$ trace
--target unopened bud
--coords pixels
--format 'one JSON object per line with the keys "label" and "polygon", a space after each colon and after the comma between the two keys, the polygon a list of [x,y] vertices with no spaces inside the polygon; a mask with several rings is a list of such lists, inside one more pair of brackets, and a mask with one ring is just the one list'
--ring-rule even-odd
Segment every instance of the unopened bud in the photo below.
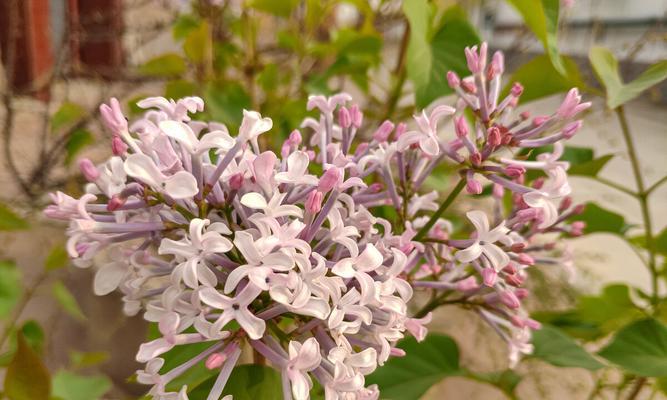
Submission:
{"label": "unopened bud", "polygon": [[90,182],[96,181],[100,177],[100,173],[96,167],[90,159],[84,158],[79,161],[79,167],[82,173],[86,179]]}

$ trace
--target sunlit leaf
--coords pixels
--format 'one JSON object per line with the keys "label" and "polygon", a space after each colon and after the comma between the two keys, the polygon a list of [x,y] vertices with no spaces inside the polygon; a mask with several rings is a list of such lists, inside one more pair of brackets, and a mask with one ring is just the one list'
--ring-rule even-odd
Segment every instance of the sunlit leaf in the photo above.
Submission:
{"label": "sunlit leaf", "polygon": [[0,318],[3,318],[10,314],[10,313],[18,301],[22,291],[21,284],[21,278],[20,271],[13,262],[5,261],[0,261]]}
{"label": "sunlit leaf", "polygon": [[64,370],[57,372],[53,379],[53,395],[63,400],[96,400],[101,399],[104,394],[111,389],[112,384],[109,378],[103,375],[83,376]]}
{"label": "sunlit leaf", "polygon": [[71,368],[77,369],[81,368],[85,368],[97,365],[103,363],[109,359],[109,353],[103,351],[87,352],[71,351],[69,355]]}
{"label": "sunlit leaf", "polygon": [[540,55],[520,66],[513,72],[500,96],[504,98],[509,92],[514,82],[518,82],[522,84],[524,88],[520,101],[524,103],[567,91],[573,87],[585,88],[585,84],[575,63],[570,57],[562,57],[564,67],[566,71],[565,76],[560,74],[553,66],[548,56],[544,55]]}
{"label": "sunlit leaf", "polygon": [[195,63],[201,64],[210,57],[212,57],[212,41],[211,37],[210,26],[206,21],[202,21],[196,29],[192,29],[187,35],[183,45],[184,51],[188,58]]}
{"label": "sunlit leaf", "polygon": [[250,0],[248,3],[249,6],[256,9],[269,14],[282,17],[288,17],[300,2],[299,0],[282,0],[278,1],[272,0]]}
{"label": "sunlit leaf", "polygon": [[186,70],[186,63],[182,56],[174,53],[169,53],[154,58],[139,66],[139,72],[144,75],[163,77],[178,76],[183,74]]}
{"label": "sunlit leaf", "polygon": [[534,350],[530,357],[537,358],[559,367],[577,367],[592,370],[596,370],[604,366],[572,339],[556,328],[548,325],[543,325],[541,329],[534,331],[532,342],[534,346]]}
{"label": "sunlit leaf", "polygon": [[6,205],[0,202],[0,231],[8,231],[21,230],[29,228],[29,223],[23,218],[19,216]]}
{"label": "sunlit leaf", "polygon": [[64,267],[68,265],[69,261],[69,256],[63,244],[59,244],[52,247],[45,260],[45,269],[48,271],[59,269]]}
{"label": "sunlit leaf", "polygon": [[80,128],[73,131],[69,136],[65,145],[66,152],[65,157],[65,164],[68,165],[75,159],[79,152],[89,145],[94,143],[94,138],[92,134],[87,130],[83,128]]}
{"label": "sunlit leaf", "polygon": [[590,202],[585,204],[585,209],[583,213],[572,217],[572,221],[581,221],[585,222],[586,226],[584,230],[586,234],[606,232],[623,236],[624,234],[630,227],[626,222],[623,216],[619,214],[603,208],[594,203]]}
{"label": "sunlit leaf", "polygon": [[50,375],[42,361],[26,342],[22,332],[17,333],[17,349],[7,369],[5,377],[4,386],[5,395],[11,400],[49,400],[51,389]]}
{"label": "sunlit leaf", "polygon": [[71,125],[79,121],[82,117],[86,115],[86,110],[81,106],[75,103],[71,102],[64,102],[54,114],[51,118],[51,131],[57,131],[63,128]]}
{"label": "sunlit leaf", "polygon": [[599,352],[599,355],[628,371],[638,376],[665,376],[667,369],[667,328],[661,323],[653,319],[646,319],[632,323],[620,330],[609,344]]}
{"label": "sunlit leaf", "polygon": [[77,320],[82,321],[86,319],[86,318],[77,302],[75,298],[66,286],[60,281],[54,281],[52,288],[52,292],[54,297],[58,302],[63,309],[65,311],[71,316]]}

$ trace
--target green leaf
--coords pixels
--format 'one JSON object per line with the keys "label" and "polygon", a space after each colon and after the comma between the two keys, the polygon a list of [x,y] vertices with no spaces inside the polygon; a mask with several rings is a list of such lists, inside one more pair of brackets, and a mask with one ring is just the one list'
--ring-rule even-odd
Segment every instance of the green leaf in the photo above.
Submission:
{"label": "green leaf", "polygon": [[70,363],[70,368],[76,369],[85,368],[101,364],[108,360],[110,355],[106,352],[102,351],[91,352],[87,352],[71,351],[69,355]]}
{"label": "green leaf", "polygon": [[605,232],[623,236],[630,227],[626,222],[623,216],[603,208],[592,202],[585,203],[585,209],[583,213],[572,217],[572,221],[583,221],[587,224],[584,230],[585,234]]}
{"label": "green leaf", "polygon": [[449,336],[438,334],[430,334],[423,342],[419,343],[412,337],[402,340],[397,346],[405,351],[407,356],[391,358],[388,362],[366,378],[367,385],[378,384],[383,398],[407,400],[412,399],[418,399],[432,386],[448,376],[462,375],[462,371],[459,366],[459,355],[458,346]]}
{"label": "green leaf", "polygon": [[7,231],[22,230],[26,229],[30,226],[26,220],[20,217],[6,205],[0,202],[0,231]]}
{"label": "green leaf", "polygon": [[43,349],[44,337],[44,332],[40,325],[36,320],[30,320],[25,322],[21,328],[21,331],[28,344],[36,353],[41,354]]}
{"label": "green leaf", "polygon": [[429,10],[425,1],[416,1],[404,2],[404,9],[410,23],[411,34],[407,52],[407,74],[415,87],[416,105],[424,108],[434,100],[451,92],[445,75],[450,70],[464,76],[469,74],[464,54],[464,48],[479,43],[480,39],[461,8],[457,6],[450,7],[446,10],[442,19],[442,26],[429,38],[428,26],[430,25]]}
{"label": "green leaf", "polygon": [[281,17],[289,17],[295,8],[299,5],[300,1],[298,0],[282,0],[278,1],[274,0],[251,0],[248,5],[251,7],[263,12],[273,15]]}
{"label": "green leaf", "polygon": [[568,171],[568,175],[575,175],[584,176],[595,177],[614,156],[612,155],[605,155],[580,164],[572,165]]}
{"label": "green leaf", "polygon": [[18,301],[22,291],[21,284],[20,271],[13,262],[5,261],[0,261],[0,318],[3,318],[10,314],[10,313]]}
{"label": "green leaf", "polygon": [[177,40],[185,38],[191,31],[199,26],[200,22],[194,15],[190,14],[180,14],[175,21],[172,28],[173,37]]}
{"label": "green leaf", "polygon": [[172,99],[177,99],[189,96],[197,95],[197,85],[192,82],[184,80],[175,80],[167,83],[165,90],[165,97]]}
{"label": "green leaf", "polygon": [[646,319],[632,323],[618,332],[610,344],[600,351],[599,355],[628,371],[636,375],[652,377],[665,376],[667,372],[667,328],[661,323],[653,319]]}
{"label": "green leaf", "polygon": [[510,2],[522,16],[526,24],[541,42],[552,64],[558,73],[565,76],[568,74],[558,50],[557,39],[559,11],[559,0],[509,0],[509,4]]}
{"label": "green leaf", "polygon": [[58,244],[53,247],[50,251],[45,260],[45,270],[50,271],[62,268],[68,265],[69,261],[69,257],[66,249],[63,244]]}
{"label": "green leaf", "polygon": [[[280,375],[274,368],[259,365],[249,364],[235,367],[226,384],[223,395],[233,395],[234,400],[282,400],[282,385]],[[217,375],[187,394],[190,400],[205,400],[217,377]]]}
{"label": "green leaf", "polygon": [[204,92],[204,98],[207,105],[207,109],[210,114],[212,119],[226,124],[231,132],[234,132],[240,125],[243,114],[243,109],[249,109],[251,105],[251,101],[243,86],[238,83],[230,82],[231,83],[219,84],[208,84]]}
{"label": "green leaf", "polygon": [[139,66],[139,72],[144,75],[159,77],[169,77],[182,75],[186,70],[186,64],[184,59],[180,55],[173,53],[169,53],[154,58]]}
{"label": "green leaf", "polygon": [[664,255],[667,255],[667,228],[664,228],[654,239],[654,244],[655,250]]}
{"label": "green leaf", "polygon": [[73,131],[70,135],[65,145],[66,152],[65,159],[65,164],[70,165],[80,151],[90,144],[94,143],[94,138],[92,134],[87,130],[83,128],[80,128]]}
{"label": "green leaf", "polygon": [[596,296],[582,296],[579,300],[577,307],[577,314],[581,320],[591,322],[597,325],[602,335],[607,334],[634,320],[642,317],[642,313],[632,300],[629,287],[623,284],[613,284],[605,287],[600,295]]}
{"label": "green leaf", "polygon": [[183,46],[185,54],[192,62],[200,64],[212,56],[212,43],[209,23],[203,20],[197,28],[190,31],[185,40]]}
{"label": "green leaf", "polygon": [[53,295],[63,309],[65,311],[71,316],[76,319],[83,322],[86,318],[79,306],[75,298],[66,286],[60,281],[54,281],[52,288]]}
{"label": "green leaf", "polygon": [[101,398],[105,393],[111,389],[112,385],[110,379],[103,375],[84,376],[60,369],[53,378],[53,395],[63,400],[96,400]]}
{"label": "green leaf", "polygon": [[564,67],[566,71],[565,76],[561,75],[553,66],[548,56],[544,55],[540,55],[517,68],[513,73],[507,84],[503,89],[501,96],[502,98],[508,95],[513,83],[518,82],[522,84],[524,88],[520,101],[524,103],[562,92],[566,92],[573,87],[586,87],[574,60],[569,57],[562,57]]}
{"label": "green leaf", "polygon": [[69,126],[73,124],[86,115],[86,110],[81,106],[75,103],[71,102],[64,102],[60,107],[54,114],[51,119],[51,130],[55,132],[65,127]]}
{"label": "green leaf", "polygon": [[468,371],[465,376],[476,381],[486,383],[494,386],[498,388],[508,395],[511,398],[515,398],[514,391],[520,382],[522,377],[514,371],[509,369],[502,371],[496,372],[480,373]]}
{"label": "green leaf", "polygon": [[49,373],[42,361],[27,343],[21,331],[17,335],[17,349],[7,369],[4,384],[5,395],[11,400],[49,400],[51,389],[51,385]]}
{"label": "green leaf", "polygon": [[569,337],[553,326],[543,325],[542,328],[533,332],[533,340],[534,350],[531,356],[542,360],[559,367],[576,367],[591,370],[596,370],[604,366],[593,357],[584,349]]}
{"label": "green leaf", "polygon": [[606,89],[607,97],[607,104],[609,108],[613,109],[637,97],[645,90],[659,83],[667,78],[667,61],[661,61],[648,67],[643,73],[632,82],[625,84],[620,74],[617,60],[611,51],[602,47],[592,47],[589,53],[589,59],[598,79]]}

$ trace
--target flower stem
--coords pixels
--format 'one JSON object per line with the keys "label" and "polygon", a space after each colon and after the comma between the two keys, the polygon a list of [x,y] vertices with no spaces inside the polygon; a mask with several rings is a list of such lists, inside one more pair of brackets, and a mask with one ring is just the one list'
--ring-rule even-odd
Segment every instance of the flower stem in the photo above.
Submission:
{"label": "flower stem", "polygon": [[453,202],[460,192],[462,191],[466,184],[465,179],[461,178],[457,184],[453,189],[448,196],[441,205],[435,212],[428,221],[418,232],[414,238],[415,241],[419,241],[425,237],[441,216],[444,212]]}

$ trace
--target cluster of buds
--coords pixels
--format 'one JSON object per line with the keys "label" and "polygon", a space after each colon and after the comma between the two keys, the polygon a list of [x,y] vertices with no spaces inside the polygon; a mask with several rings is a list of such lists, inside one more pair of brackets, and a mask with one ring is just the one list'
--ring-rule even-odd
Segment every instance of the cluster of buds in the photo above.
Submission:
{"label": "cluster of buds", "polygon": [[[528,265],[561,262],[548,256],[554,243],[540,242],[535,238],[550,232],[573,233],[581,228],[564,222],[577,208],[572,208],[560,141],[571,137],[582,124],[573,117],[587,106],[573,90],[555,114],[531,120],[525,113],[512,117],[522,89],[516,84],[507,98],[498,102],[503,66],[502,54],[496,53],[487,67],[485,43],[477,54],[475,47],[466,51],[472,76],[461,79],[451,72],[447,78],[459,97],[456,107],[440,106],[416,116],[414,128],[386,121],[370,132],[363,124],[363,114],[346,93],[330,97],[310,96],[307,109],[319,111],[318,118],[307,118],[300,127],[310,138],[304,141],[299,130],[293,131],[281,147],[280,154],[260,149],[258,137],[272,129],[272,120],[247,110],[235,137],[222,124],[192,119],[205,105],[197,96],[181,99],[148,98],[137,103],[148,112],[129,126],[115,98],[100,111],[112,135],[113,158],[98,166],[86,159],[79,163],[89,184],[79,200],[57,192],[45,215],[69,221],[67,251],[79,267],[101,264],[94,281],[94,291],[101,296],[118,289],[124,296],[124,310],[131,315],[141,312],[146,320],[157,323],[161,337],[140,346],[136,359],[147,364],[138,374],[138,381],[153,386],[150,392],[156,399],[187,399],[187,388],[173,387],[174,380],[199,363],[220,372],[207,398],[219,399],[243,349],[248,345],[282,373],[284,398],[307,399],[315,377],[329,399],[377,399],[378,387],[366,387],[365,377],[392,357],[404,355],[395,345],[407,331],[422,341],[430,315],[427,308],[411,319],[407,307],[415,289],[443,293],[434,297],[472,305],[510,344],[512,361],[530,350],[530,330],[540,327],[520,307],[528,292],[523,286]],[[452,225],[442,217],[443,211],[465,187],[471,196],[482,193],[480,178],[489,182],[496,202],[492,228],[485,211],[471,211],[467,215],[476,231],[469,239],[451,239]],[[454,166],[462,178],[442,202],[437,192],[423,193],[425,179],[442,163]],[[205,351],[167,371],[162,356],[175,347],[210,341]],[[534,160],[511,156],[516,148],[532,148],[555,143],[553,152],[542,153]],[[438,124],[445,118],[452,120],[456,135],[439,135]],[[540,169],[544,176],[527,185],[525,170]],[[378,209],[389,205],[396,209],[396,219],[382,218]],[[470,108],[475,121],[468,123],[462,112]]]}

